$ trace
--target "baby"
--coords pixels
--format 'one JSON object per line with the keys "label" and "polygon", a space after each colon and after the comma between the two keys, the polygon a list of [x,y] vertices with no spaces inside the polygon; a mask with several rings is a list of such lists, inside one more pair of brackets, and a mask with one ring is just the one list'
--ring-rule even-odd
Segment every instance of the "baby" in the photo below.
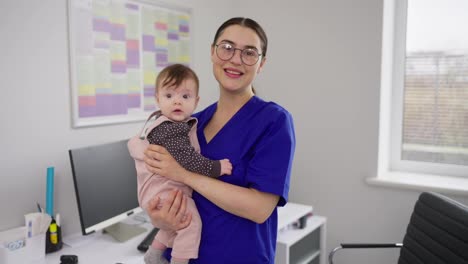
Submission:
{"label": "baby", "polygon": [[128,145],[130,155],[135,159],[138,181],[138,197],[141,208],[145,208],[150,200],[157,196],[163,201],[169,192],[175,189],[180,189],[187,198],[187,209],[192,215],[192,220],[188,227],[176,232],[168,232],[160,229],[151,246],[145,254],[145,263],[150,264],[169,263],[162,255],[166,248],[172,248],[172,254],[171,263],[188,263],[189,259],[198,258],[198,249],[200,241],[202,223],[195,204],[191,197],[192,189],[180,183],[149,172],[145,166],[143,159],[145,150],[149,144],[156,144],[165,147],[172,156],[187,170],[211,177],[218,177],[223,174],[230,175],[232,171],[232,165],[229,160],[211,160],[201,156],[196,131],[197,119],[191,116],[197,105],[199,100],[198,92],[199,82],[197,75],[188,67],[181,64],[174,64],[163,69],[156,79],[156,102],[160,109],[149,116],[147,123],[154,117],[154,121],[147,129],[143,128],[142,132],[129,140]]}

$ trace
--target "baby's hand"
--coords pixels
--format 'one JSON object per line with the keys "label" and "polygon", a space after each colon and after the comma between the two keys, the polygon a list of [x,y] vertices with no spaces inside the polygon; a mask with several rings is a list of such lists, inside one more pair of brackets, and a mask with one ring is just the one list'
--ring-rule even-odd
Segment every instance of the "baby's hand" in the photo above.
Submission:
{"label": "baby's hand", "polygon": [[222,159],[224,160],[220,160],[221,170],[221,175],[231,175],[232,171],[232,166],[231,162],[227,159]]}

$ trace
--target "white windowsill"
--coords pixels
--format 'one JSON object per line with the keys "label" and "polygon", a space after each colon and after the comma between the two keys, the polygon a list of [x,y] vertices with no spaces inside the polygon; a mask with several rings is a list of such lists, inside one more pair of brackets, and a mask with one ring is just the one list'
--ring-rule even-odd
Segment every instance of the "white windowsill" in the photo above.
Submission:
{"label": "white windowsill", "polygon": [[388,187],[392,187],[416,190],[421,191],[431,191],[457,195],[468,196],[468,177],[456,177],[442,176],[423,174],[417,174],[398,172],[389,172],[384,175],[380,175],[376,177],[367,178],[366,181],[369,185]]}

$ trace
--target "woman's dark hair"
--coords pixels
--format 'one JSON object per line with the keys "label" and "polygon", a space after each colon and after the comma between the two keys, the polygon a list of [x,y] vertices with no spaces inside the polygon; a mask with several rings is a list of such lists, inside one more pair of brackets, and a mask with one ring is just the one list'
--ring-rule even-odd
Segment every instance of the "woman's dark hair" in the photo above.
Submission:
{"label": "woman's dark hair", "polygon": [[168,66],[161,71],[158,75],[156,79],[156,94],[159,88],[164,86],[169,85],[176,87],[180,85],[184,80],[191,79],[195,80],[196,86],[196,92],[198,95],[199,84],[199,80],[197,76],[193,70],[187,66],[180,64],[175,64]]}
{"label": "woman's dark hair", "polygon": [[257,34],[261,41],[262,57],[265,57],[267,52],[268,40],[267,36],[265,32],[261,26],[255,21],[253,19],[242,17],[234,17],[224,22],[218,29],[216,33],[212,44],[213,46],[215,45],[217,40],[227,27],[234,25],[238,25],[252,29]]}

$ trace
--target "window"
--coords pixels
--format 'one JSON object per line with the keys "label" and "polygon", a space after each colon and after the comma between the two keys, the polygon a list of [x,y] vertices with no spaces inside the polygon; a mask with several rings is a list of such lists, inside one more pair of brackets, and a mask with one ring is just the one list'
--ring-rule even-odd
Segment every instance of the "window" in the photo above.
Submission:
{"label": "window", "polygon": [[[437,188],[468,191],[468,31],[466,27],[468,23],[468,0],[384,0],[384,18],[382,62],[380,130],[379,147],[379,170],[377,179],[371,179],[370,182],[388,181],[418,186],[427,185]],[[433,185],[427,182],[436,179]]]}

